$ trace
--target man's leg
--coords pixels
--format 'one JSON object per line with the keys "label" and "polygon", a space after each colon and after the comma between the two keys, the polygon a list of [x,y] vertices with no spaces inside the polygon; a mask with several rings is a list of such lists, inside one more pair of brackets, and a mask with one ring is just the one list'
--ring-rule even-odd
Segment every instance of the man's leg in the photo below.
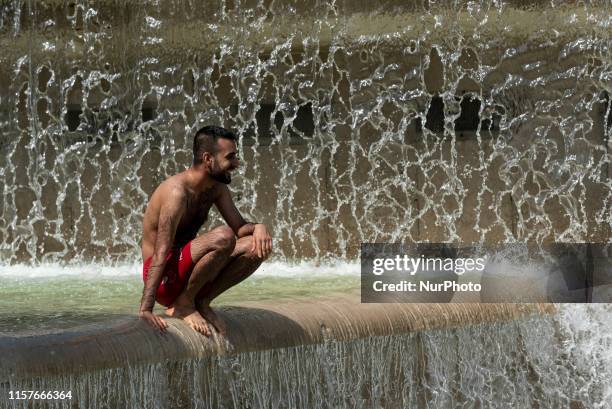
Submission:
{"label": "man's leg", "polygon": [[234,250],[231,255],[228,262],[218,274],[214,280],[205,284],[196,297],[196,308],[208,321],[212,323],[219,332],[225,333],[225,326],[223,322],[210,307],[210,303],[219,295],[248,277],[260,266],[264,259],[259,257],[255,251],[251,251],[253,240],[252,236],[246,236],[237,240]]}
{"label": "man's leg", "polygon": [[214,280],[222,269],[229,262],[236,243],[234,232],[227,226],[220,226],[192,240],[190,246],[192,261],[195,263],[188,282],[185,288],[173,303],[166,311],[167,315],[183,319],[195,330],[205,335],[211,335],[206,321],[196,309],[195,298],[198,293],[206,283]]}

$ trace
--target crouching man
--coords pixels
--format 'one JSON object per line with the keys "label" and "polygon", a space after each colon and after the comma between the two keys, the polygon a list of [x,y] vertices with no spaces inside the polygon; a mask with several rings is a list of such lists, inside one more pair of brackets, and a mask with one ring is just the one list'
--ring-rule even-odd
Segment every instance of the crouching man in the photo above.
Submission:
{"label": "crouching man", "polygon": [[[144,288],[139,314],[140,318],[161,331],[165,331],[168,325],[162,318],[152,313],[155,301],[167,307],[165,315],[182,319],[195,330],[207,336],[211,334],[209,324],[213,325],[218,332],[225,334],[225,325],[210,306],[211,301],[228,289],[251,275],[272,252],[272,239],[265,225],[245,221],[235,206],[227,186],[231,180],[231,174],[239,165],[235,134],[223,128],[214,126],[208,126],[199,130],[194,136],[193,151],[193,165],[183,172],[168,178],[153,193],[144,215],[142,247]],[[217,207],[227,224],[196,237],[213,204]]]}

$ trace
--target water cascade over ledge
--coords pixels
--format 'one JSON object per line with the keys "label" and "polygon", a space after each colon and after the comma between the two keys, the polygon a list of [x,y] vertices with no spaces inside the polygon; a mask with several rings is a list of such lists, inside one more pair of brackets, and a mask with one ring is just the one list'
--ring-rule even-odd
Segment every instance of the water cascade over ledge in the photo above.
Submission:
{"label": "water cascade over ledge", "polygon": [[[229,325],[229,337],[209,340],[188,328],[182,321],[173,320],[170,332],[164,336],[154,333],[144,323],[136,324],[133,318],[108,328],[100,326],[42,336],[6,338],[0,341],[0,351],[4,357],[0,371],[0,384],[4,390],[73,390],[75,407],[101,407],[126,404],[130,407],[352,407],[356,405],[402,407],[418,401],[440,402],[457,399],[462,394],[467,401],[498,399],[483,395],[488,379],[473,379],[475,391],[466,390],[464,380],[434,400],[427,390],[448,378],[447,370],[466,372],[463,376],[478,377],[481,369],[493,372],[490,377],[503,377],[510,384],[527,375],[539,357],[533,355],[534,329],[542,325],[541,331],[553,331],[552,321],[539,315],[554,312],[554,307],[534,304],[517,305],[359,304],[355,300],[339,298],[274,304],[262,303],[228,308],[222,312]],[[527,402],[542,400],[546,394],[511,391],[501,385],[494,393],[508,393],[512,401]],[[454,349],[468,363],[479,368],[458,368],[456,358],[449,354],[441,363],[439,358]],[[520,388],[532,388],[542,381],[522,379]],[[12,407],[21,407],[19,401],[11,401]],[[503,350],[496,353],[495,344]],[[438,368],[442,363],[450,368]]]}
{"label": "water cascade over ledge", "polygon": [[[276,247],[273,261],[284,266],[294,262],[355,262],[362,242],[544,243],[557,242],[612,243],[612,161],[610,131],[612,124],[612,3],[608,0],[474,0],[293,1],[289,0],[129,1],[6,0],[0,6],[0,267],[41,268],[45,275],[37,280],[0,274],[0,297],[26,307],[28,314],[0,318],[0,324],[52,319],[51,300],[63,299],[76,286],[67,272],[87,268],[97,278],[102,267],[140,264],[141,219],[150,194],[163,179],[191,165],[192,135],[201,125],[218,124],[235,130],[243,163],[230,188],[244,217],[271,225]],[[230,326],[229,340],[208,340],[173,319],[169,335],[157,335],[132,315],[111,323],[30,334],[0,330],[0,409],[9,408],[459,408],[612,408],[612,308],[608,305],[363,304],[341,295],[334,300],[235,303],[222,311]],[[7,400],[10,390],[71,390],[73,400]],[[113,276],[106,291],[124,296],[126,284]],[[91,305],[79,319],[110,314],[103,306]],[[88,282],[81,295],[92,288],[92,297],[101,287]],[[32,297],[34,281],[45,297]],[[222,222],[215,214],[206,227]]]}
{"label": "water cascade over ledge", "polygon": [[237,130],[245,165],[232,185],[239,206],[248,218],[272,225],[279,259],[355,259],[361,242],[499,242],[610,242],[612,192],[610,161],[610,1],[446,1],[314,2],[216,1],[203,4],[181,1],[68,3],[17,0],[3,3],[0,25],[0,196],[0,257],[3,262],[112,262],[137,258],[142,215],[151,191],[166,177],[191,165],[191,135],[203,124],[214,123]]}

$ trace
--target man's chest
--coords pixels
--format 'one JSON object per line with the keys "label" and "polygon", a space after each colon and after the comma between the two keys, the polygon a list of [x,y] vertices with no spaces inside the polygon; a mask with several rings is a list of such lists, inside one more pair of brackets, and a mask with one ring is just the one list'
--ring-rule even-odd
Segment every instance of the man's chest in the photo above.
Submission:
{"label": "man's chest", "polygon": [[185,211],[180,224],[184,226],[188,226],[192,228],[199,228],[206,220],[209,212],[214,202],[214,197],[211,192],[191,196],[187,199]]}

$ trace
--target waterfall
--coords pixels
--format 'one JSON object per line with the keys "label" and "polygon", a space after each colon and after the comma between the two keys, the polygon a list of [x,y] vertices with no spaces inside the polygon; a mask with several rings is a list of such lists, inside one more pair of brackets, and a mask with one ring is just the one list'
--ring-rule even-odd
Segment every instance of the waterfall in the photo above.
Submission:
{"label": "waterfall", "polygon": [[[125,367],[10,381],[0,387],[5,397],[8,390],[45,390],[72,391],[72,401],[45,401],[46,408],[100,408],[104,407],[173,408],[452,408],[456,407],[517,408],[584,408],[609,407],[612,397],[609,382],[611,360],[609,354],[593,369],[584,359],[595,352],[587,345],[604,341],[609,345],[609,333],[590,331],[581,340],[569,338],[566,344],[558,342],[567,329],[549,316],[499,323],[433,330],[428,332],[366,338],[340,342],[329,340],[319,344],[177,361],[130,365]],[[29,408],[27,401],[11,400],[7,408]],[[610,324],[592,318],[586,322],[608,328]],[[604,312],[604,308],[596,307],[594,311]]]}
{"label": "waterfall", "polygon": [[[556,314],[484,317],[473,311],[499,308],[491,305],[349,304],[341,313],[317,299],[298,309],[287,307],[276,326],[255,313],[236,316],[235,325],[251,325],[251,331],[229,333],[260,344],[237,352],[215,344],[223,354],[199,354],[210,345],[178,320],[172,321],[173,339],[162,339],[132,319],[128,330],[111,339],[104,330],[111,312],[94,304],[80,310],[66,302],[80,287],[79,297],[96,298],[75,276],[123,277],[126,264],[139,271],[143,213],[152,192],[165,178],[191,166],[193,133],[206,124],[220,125],[236,131],[242,164],[230,187],[237,206],[246,219],[267,223],[273,233],[276,265],[304,262],[309,266],[356,262],[361,243],[453,243],[459,245],[511,243],[612,243],[612,101],[612,3],[608,0],[399,0],[363,1],[229,0],[65,1],[7,0],[0,3],[0,259],[0,291],[6,318],[0,315],[0,408],[439,408],[607,408],[612,406],[611,306],[558,305]],[[125,319],[137,281],[108,280],[108,289],[89,283],[109,300],[124,300],[111,317]],[[71,400],[8,400],[11,391],[71,391]],[[55,307],[68,326],[97,321],[98,332],[52,329]],[[322,307],[339,323],[331,336],[313,312]],[[383,321],[391,309],[414,308],[414,312]],[[355,336],[342,320],[360,323],[363,333]],[[208,226],[223,222],[220,215],[212,214]],[[519,305],[498,307],[526,311],[532,306]],[[283,336],[305,341],[282,344]],[[54,371],[34,371],[49,362]],[[445,324],[418,326],[428,320]]]}
{"label": "waterfall", "polygon": [[273,228],[278,260],[311,259],[318,261],[356,258],[360,242],[459,242],[610,242],[612,187],[610,180],[610,5],[608,1],[452,1],[314,2],[221,1],[201,3],[177,1],[125,2],[42,2],[4,1],[0,21],[0,130],[2,137],[0,148],[0,259],[4,262],[47,263],[116,262],[138,258],[142,215],[151,192],[165,177],[189,167],[193,132],[204,124],[220,124],[240,134],[239,149],[245,163],[231,187],[238,206],[247,218],[265,222]]}

